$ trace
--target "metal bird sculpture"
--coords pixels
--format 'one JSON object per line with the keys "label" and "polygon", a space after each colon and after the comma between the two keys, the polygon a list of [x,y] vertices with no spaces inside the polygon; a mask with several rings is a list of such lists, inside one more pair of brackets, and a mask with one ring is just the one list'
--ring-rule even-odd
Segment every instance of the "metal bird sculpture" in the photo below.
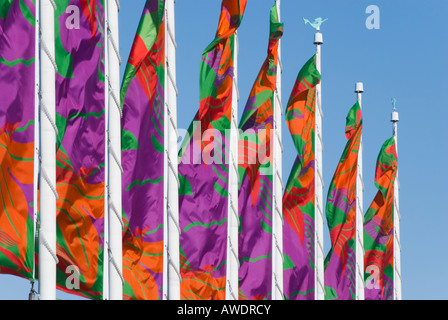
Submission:
{"label": "metal bird sculpture", "polygon": [[392,98],[391,100],[393,107],[394,112],[396,110],[396,106],[397,100],[394,98]]}
{"label": "metal bird sculpture", "polygon": [[320,30],[320,26],[328,19],[324,19],[324,20],[320,17],[317,18],[313,21],[315,22],[311,22],[307,19],[303,18],[303,21],[306,23],[304,24],[309,24],[315,29],[318,31]]}

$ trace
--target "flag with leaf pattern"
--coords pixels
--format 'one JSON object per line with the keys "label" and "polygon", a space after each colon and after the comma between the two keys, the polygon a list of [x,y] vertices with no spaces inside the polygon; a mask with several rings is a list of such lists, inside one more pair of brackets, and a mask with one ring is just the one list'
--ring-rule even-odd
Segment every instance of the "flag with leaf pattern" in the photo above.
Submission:
{"label": "flag with leaf pattern", "polygon": [[202,55],[200,66],[200,104],[199,109],[190,126],[179,153],[179,178],[180,182],[179,195],[180,245],[181,299],[194,299],[221,300],[225,299],[227,254],[227,235],[228,213],[229,145],[230,137],[225,135],[230,129],[232,106],[232,95],[234,79],[234,56],[235,34],[242,20],[247,0],[223,0],[218,27],[214,40],[207,46]]}
{"label": "flag with leaf pattern", "polygon": [[325,270],[324,276],[325,294],[325,300],[356,300],[356,236],[357,192],[358,156],[361,143],[362,127],[362,115],[360,106],[357,101],[354,106],[350,109],[346,119],[345,135],[348,140],[329,187],[327,198],[326,211],[326,215],[328,226],[330,231],[331,247],[330,251],[326,258],[324,266]]}
{"label": "flag with leaf pattern", "polygon": [[364,248],[365,254],[364,258],[365,296],[365,300],[393,300],[394,280],[394,197],[395,192],[394,187],[397,174],[398,161],[395,137],[392,137],[384,143],[378,156],[375,174],[375,185],[379,190],[365,215],[364,222]]}
{"label": "flag with leaf pattern", "polygon": [[165,43],[164,0],[147,0],[140,21],[125,71],[121,92],[121,101],[123,110],[122,127],[122,164],[123,168],[122,185],[123,220],[124,225],[123,242],[123,273],[125,284],[123,289],[124,299],[153,300],[162,299],[163,281],[163,269],[164,177],[164,115]]}
{"label": "flag with leaf pattern", "polygon": [[[104,233],[105,187],[105,58],[105,19],[104,0],[55,0],[55,58],[57,66],[56,81],[56,123],[58,128],[56,162],[56,179],[59,198],[57,202],[57,253],[59,261],[57,268],[57,285],[59,290],[93,299],[103,299]],[[67,286],[68,279],[75,277],[79,280],[79,285]]]}
{"label": "flag with leaf pattern", "polygon": [[0,170],[1,174],[0,183],[0,273],[13,275],[28,279],[34,280],[35,270],[34,209],[37,204],[34,194],[35,124],[35,46],[36,11],[35,1],[29,0],[10,0],[0,3]]}
{"label": "flag with leaf pattern", "polygon": [[313,300],[315,293],[315,258],[314,249],[316,244],[314,236],[315,228],[315,127],[316,97],[316,85],[320,83],[321,76],[316,67],[316,55],[308,60],[299,73],[288,102],[286,113],[286,121],[294,142],[295,150],[298,154],[288,179],[283,198],[283,214],[285,222],[283,230],[284,272],[284,294],[286,300]]}
{"label": "flag with leaf pattern", "polygon": [[270,12],[270,26],[268,54],[253,86],[240,123],[241,134],[239,144],[239,198],[238,203],[240,220],[239,237],[239,258],[240,262],[239,279],[239,299],[259,300],[270,299],[272,294],[272,236],[273,192],[273,157],[271,136],[273,132],[274,108],[274,94],[277,83],[278,53],[279,42],[283,34],[283,24],[279,22],[279,17],[275,3]]}

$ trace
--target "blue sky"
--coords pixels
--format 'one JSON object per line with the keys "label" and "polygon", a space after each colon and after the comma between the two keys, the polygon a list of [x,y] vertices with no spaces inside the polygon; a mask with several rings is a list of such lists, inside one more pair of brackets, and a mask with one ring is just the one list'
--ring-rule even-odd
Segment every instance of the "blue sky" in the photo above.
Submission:
{"label": "blue sky", "polygon": [[[402,283],[403,299],[448,299],[444,285],[448,280],[448,252],[445,238],[448,216],[445,202],[448,197],[448,188],[445,182],[448,178],[448,150],[447,146],[448,130],[445,122],[448,117],[448,60],[445,55],[448,50],[448,21],[446,15],[448,4],[446,0],[409,1],[401,0],[346,0],[342,1],[322,0],[305,1],[293,0],[282,0],[281,19],[285,24],[282,42],[283,84],[282,100],[285,107],[298,72],[302,66],[315,52],[312,27],[303,25],[302,16],[311,20],[317,17],[329,18],[322,26],[324,41],[322,49],[322,65],[324,165],[325,194],[346,142],[344,131],[346,114],[356,100],[354,88],[356,81],[364,82],[363,108],[364,176],[364,211],[368,208],[377,191],[374,185],[374,174],[376,159],[382,143],[392,135],[391,114],[391,98],[397,98],[397,107],[400,114],[398,147],[399,159],[402,259]],[[201,53],[215,35],[221,0],[177,0],[176,5],[176,39],[177,43],[178,127],[186,130],[198,109],[199,85],[198,75]],[[269,12],[274,0],[248,0],[245,16],[238,32],[240,43],[238,79],[240,95],[239,108],[240,117],[255,78],[266,56],[269,25]],[[120,51],[124,62],[128,56],[145,0],[134,0],[121,2],[120,23]],[[26,299],[30,288],[28,281],[0,274],[0,299]],[[289,132],[284,124],[283,139],[284,146],[283,165],[283,177],[286,181],[296,155]],[[377,5],[380,11],[380,29],[369,30],[366,26],[366,8],[370,5]],[[329,234],[325,224],[325,250],[329,250]],[[73,296],[58,292],[60,299],[79,299]]]}

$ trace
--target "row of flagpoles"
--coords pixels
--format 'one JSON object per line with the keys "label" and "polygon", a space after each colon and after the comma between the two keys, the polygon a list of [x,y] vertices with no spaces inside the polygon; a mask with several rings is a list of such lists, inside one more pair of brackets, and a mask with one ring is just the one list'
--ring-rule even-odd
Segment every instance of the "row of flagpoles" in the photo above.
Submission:
{"label": "row of flagpoles", "polygon": [[[36,1],[36,34],[36,62],[36,117],[37,124],[35,133],[41,138],[36,150],[35,176],[39,176],[39,193],[35,183],[34,192],[35,199],[39,195],[39,218],[37,205],[34,209],[34,221],[39,223],[39,299],[44,300],[56,300],[56,267],[58,260],[56,245],[56,203],[58,196],[56,185],[56,159],[55,148],[58,131],[56,124],[56,104],[55,81],[57,70],[55,58],[55,2],[51,0]],[[121,162],[122,116],[122,97],[120,93],[120,76],[119,69],[122,59],[119,54],[118,17],[120,6],[118,0],[106,0],[104,30],[106,39],[105,54],[106,114],[105,173],[105,262],[104,299],[121,300],[125,283],[123,261],[122,179],[123,169]],[[178,301],[181,297],[181,268],[180,253],[179,190],[177,112],[176,58],[175,19],[174,0],[166,0],[164,10],[164,32],[167,39],[164,43],[165,67],[163,108],[165,117],[164,126],[164,136],[163,227],[163,299]],[[238,206],[238,101],[239,97],[237,75],[238,38],[236,34],[234,45],[234,69],[232,102],[230,122],[231,134],[227,214],[226,273],[225,298],[237,300],[239,295],[239,280],[238,235],[239,229]],[[279,45],[276,89],[274,95],[274,138],[272,216],[272,300],[284,299],[283,209],[282,200],[284,188],[282,177],[282,127],[281,76],[283,67],[281,63],[281,46]],[[324,264],[325,255],[323,242],[325,206],[323,192],[322,86],[320,82],[316,85],[315,140],[315,203],[314,254],[316,258],[314,280],[315,284],[314,299],[322,301],[325,297]],[[363,210],[363,187],[358,187],[356,197],[356,299],[363,300],[365,283],[364,277]],[[401,299],[400,250],[394,250],[394,299]],[[394,247],[400,248],[399,223],[398,183],[396,183],[394,213]],[[317,25],[314,41],[316,48],[316,69],[321,74],[321,53],[323,38]],[[362,139],[358,156],[357,186],[363,186],[362,169]],[[363,83],[356,83],[357,102],[362,106]],[[394,110],[392,117],[395,141],[397,137],[398,113]],[[280,21],[280,0],[275,0],[275,6]]]}

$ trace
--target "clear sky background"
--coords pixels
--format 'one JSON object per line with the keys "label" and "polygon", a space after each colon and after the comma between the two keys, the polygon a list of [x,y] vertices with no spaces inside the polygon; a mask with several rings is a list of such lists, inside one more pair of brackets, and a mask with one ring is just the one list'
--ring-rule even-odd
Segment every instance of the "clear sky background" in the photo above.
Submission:
{"label": "clear sky background", "polygon": [[[383,142],[392,135],[391,113],[392,109],[391,98],[397,98],[397,108],[400,115],[398,145],[399,163],[402,260],[402,299],[448,299],[445,287],[448,282],[448,254],[446,232],[448,225],[447,202],[448,196],[448,150],[447,145],[448,93],[448,21],[446,17],[448,10],[448,0],[343,0],[339,1],[327,0],[302,1],[298,0],[282,0],[281,19],[285,24],[282,42],[282,100],[285,108],[300,67],[315,53],[314,30],[303,22],[303,17],[313,20],[318,17],[329,18],[322,26],[324,41],[322,49],[322,83],[324,160],[325,201],[329,184],[346,142],[344,131],[347,112],[356,101],[355,82],[364,82],[363,106],[364,180],[364,211],[368,208],[377,191],[374,185],[374,172],[377,157]],[[215,36],[220,9],[221,0],[177,0],[176,5],[176,38],[177,44],[178,128],[187,129],[199,107],[199,65],[202,52]],[[248,0],[245,16],[239,30],[239,60],[238,79],[240,95],[239,110],[240,118],[255,78],[266,56],[269,26],[269,11],[275,0]],[[145,0],[122,0],[120,16],[120,50],[123,61],[127,60]],[[0,274],[0,299],[27,299],[30,286],[28,281]],[[283,178],[286,182],[296,156],[292,140],[283,118]],[[377,5],[380,11],[380,29],[368,30],[365,20],[371,15],[365,11],[369,5]],[[325,252],[330,249],[329,229],[325,223],[324,230]],[[60,299],[76,299],[80,298],[57,291]],[[123,75],[125,65],[120,68]]]}

